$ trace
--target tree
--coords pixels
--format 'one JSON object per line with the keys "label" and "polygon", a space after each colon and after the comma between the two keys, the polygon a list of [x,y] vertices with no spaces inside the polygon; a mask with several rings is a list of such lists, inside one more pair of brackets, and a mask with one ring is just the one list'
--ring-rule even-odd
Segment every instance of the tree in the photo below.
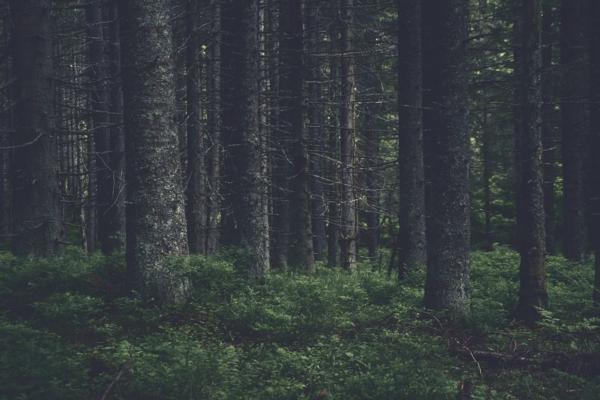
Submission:
{"label": "tree", "polygon": [[57,137],[55,129],[55,116],[53,106],[53,80],[50,0],[10,0],[13,26],[13,70],[15,81],[13,90],[14,96],[14,122],[16,131],[12,141],[13,153],[11,165],[13,217],[14,230],[12,244],[12,251],[19,255],[32,254],[46,256],[60,253],[63,233],[58,175]]}
{"label": "tree", "polygon": [[205,161],[205,141],[200,122],[201,117],[200,98],[200,50],[198,33],[199,3],[195,0],[186,0],[186,106],[187,167],[186,182],[186,213],[190,251],[197,254],[206,254],[207,210],[207,201],[206,197],[207,181]]}
{"label": "tree", "polygon": [[449,0],[445,2],[422,2],[423,38],[423,86],[425,162],[426,170],[427,276],[425,288],[425,305],[435,309],[445,309],[456,315],[468,315],[470,306],[469,279],[470,224],[469,219],[469,135],[467,125],[467,75],[466,54],[468,6],[468,0]]}
{"label": "tree", "polygon": [[423,153],[422,71],[421,36],[421,0],[398,0],[399,29],[398,34],[398,107],[399,189],[400,203],[399,214],[399,234],[398,247],[399,271],[401,275],[418,265],[426,262],[425,242],[425,195]]}
{"label": "tree", "polygon": [[589,112],[588,45],[585,20],[587,13],[586,0],[562,0],[561,5],[561,116],[563,178],[564,184],[564,228],[563,237],[565,257],[571,260],[581,262],[585,260],[586,247],[587,243],[585,173],[584,169],[586,141],[589,128]]}
{"label": "tree", "polygon": [[517,312],[520,318],[529,322],[536,320],[539,316],[538,308],[546,308],[548,300],[546,290],[544,265],[545,249],[545,230],[543,196],[542,186],[543,182],[541,165],[542,155],[541,116],[541,87],[540,83],[541,57],[540,31],[541,27],[541,1],[520,0],[516,2],[517,19],[515,23],[515,41],[514,46],[515,68],[515,101],[515,128],[518,183],[517,188],[517,227],[520,258],[520,278],[519,301]]}
{"label": "tree", "polygon": [[324,169],[325,141],[323,136],[325,133],[324,126],[324,109],[321,104],[324,95],[322,88],[323,82],[321,57],[317,54],[321,51],[321,26],[320,22],[322,5],[319,0],[308,0],[305,6],[305,21],[307,42],[305,46],[306,51],[308,79],[307,85],[308,111],[309,150],[310,170],[310,184],[311,200],[313,247],[315,260],[320,261],[325,260],[327,248],[326,220],[327,208],[324,186]]}
{"label": "tree", "polygon": [[553,22],[555,14],[550,3],[546,1],[542,5],[543,9],[542,32],[542,71],[541,80],[543,105],[542,106],[542,130],[543,152],[543,185],[545,216],[546,249],[549,254],[556,254],[556,246],[557,223],[555,185],[557,177],[557,163],[559,159],[558,153],[559,143],[555,121],[555,87],[556,73],[553,61],[553,52],[555,37]]}
{"label": "tree", "polygon": [[595,273],[593,297],[595,304],[600,304],[600,174],[597,172],[600,171],[600,138],[600,27],[597,23],[600,17],[600,3],[593,0],[589,0],[590,44],[591,84],[590,86],[592,97],[590,113],[591,118],[590,125],[590,144],[589,148],[590,162],[589,166],[590,186],[590,200],[592,235],[592,247],[595,257]]}
{"label": "tree", "polygon": [[281,109],[280,114],[280,128],[290,137],[288,151],[290,159],[289,192],[290,233],[288,259],[290,265],[303,268],[309,271],[314,270],[314,262],[310,197],[309,161],[307,147],[308,138],[304,122],[304,107],[303,88],[304,84],[303,25],[303,0],[287,0],[281,2],[279,28],[281,32],[280,51],[280,76],[279,80]]}
{"label": "tree", "polygon": [[355,186],[355,171],[354,167],[355,159],[355,109],[356,105],[355,68],[354,64],[352,27],[353,17],[353,0],[340,0],[339,16],[340,20],[340,39],[339,43],[341,56],[340,67],[340,109],[339,113],[340,123],[340,156],[341,213],[339,233],[340,249],[340,263],[343,268],[351,270],[356,267],[357,255],[357,237],[358,231],[357,227]]}
{"label": "tree", "polygon": [[171,15],[168,0],[127,0],[120,3],[123,82],[127,160],[126,176],[127,182],[127,235],[126,254],[131,287],[140,292],[145,298],[153,298],[162,303],[177,303],[186,300],[189,290],[189,282],[170,268],[169,257],[188,255],[184,200],[180,174],[181,170],[177,132],[174,121],[175,107],[174,67],[172,53],[172,32],[170,26]]}
{"label": "tree", "polygon": [[243,247],[246,257],[243,261],[251,279],[264,279],[270,267],[267,205],[267,180],[264,165],[266,154],[266,141],[260,134],[258,115],[258,34],[257,30],[258,6],[257,0],[240,3],[233,1],[228,1],[222,4],[222,30],[223,34],[221,54],[222,65],[221,94],[223,107],[222,132],[226,153],[225,167],[227,183],[225,198],[227,206],[231,208],[231,220],[236,231],[233,243]]}

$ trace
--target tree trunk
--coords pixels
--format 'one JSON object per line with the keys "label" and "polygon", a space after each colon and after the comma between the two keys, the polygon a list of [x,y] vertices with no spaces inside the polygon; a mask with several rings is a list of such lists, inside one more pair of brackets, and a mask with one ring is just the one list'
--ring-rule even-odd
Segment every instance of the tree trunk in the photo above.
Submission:
{"label": "tree trunk", "polygon": [[14,119],[16,132],[12,142],[14,149],[11,166],[12,170],[14,233],[12,244],[13,253],[21,255],[32,254],[43,256],[55,255],[61,251],[61,239],[63,234],[58,175],[58,159],[53,104],[52,36],[50,18],[50,0],[10,0],[14,31],[13,52],[14,92],[15,108]]}
{"label": "tree trunk", "polygon": [[343,268],[352,270],[356,267],[357,255],[357,237],[356,200],[354,184],[355,174],[354,164],[355,160],[355,100],[356,94],[354,57],[352,53],[353,39],[352,29],[353,13],[353,0],[340,0],[340,11],[341,26],[340,45],[341,59],[340,114],[340,150],[341,172],[341,213],[340,238],[340,263]]}
{"label": "tree trunk", "polygon": [[466,44],[468,36],[468,0],[449,0],[445,2],[423,2],[423,41],[424,133],[426,176],[427,254],[427,276],[425,290],[425,305],[434,309],[445,309],[456,315],[468,315],[470,306],[469,257],[470,246],[469,199],[469,137],[467,121],[467,85]]}
{"label": "tree trunk", "polygon": [[201,129],[200,88],[200,50],[198,34],[199,5],[197,0],[187,0],[186,11],[186,64],[187,68],[186,79],[186,115],[187,157],[186,192],[186,214],[190,252],[196,254],[206,254],[206,225],[207,221],[206,182],[205,153],[204,134]]}
{"label": "tree trunk", "polygon": [[554,108],[555,72],[552,60],[554,34],[552,26],[554,15],[550,2],[543,2],[542,38],[542,73],[541,77],[542,93],[542,130],[543,152],[543,184],[546,239],[546,249],[548,254],[556,254],[556,238],[557,222],[555,187],[557,176],[558,149],[559,143],[554,122]]}
{"label": "tree trunk", "polygon": [[582,263],[585,259],[587,241],[586,236],[586,224],[585,175],[584,171],[586,143],[589,127],[589,111],[588,46],[585,19],[587,15],[586,0],[561,0],[561,118],[563,175],[564,187],[564,230],[563,234],[564,254],[567,259]]}
{"label": "tree trunk", "polygon": [[181,186],[181,169],[177,131],[174,121],[175,111],[174,63],[172,53],[172,38],[170,6],[169,0],[127,0],[120,2],[124,101],[127,159],[127,262],[132,288],[138,291],[145,297],[163,303],[175,303],[185,301],[189,292],[189,282],[170,268],[169,257],[187,255],[188,251],[183,190]]}
{"label": "tree trunk", "polygon": [[257,0],[251,0],[242,4],[230,0],[222,4],[223,43],[222,54],[222,67],[223,133],[224,141],[227,145],[227,177],[229,187],[225,194],[227,204],[231,209],[231,217],[238,235],[239,243],[244,250],[246,258],[242,261],[247,269],[250,278],[262,280],[268,271],[270,264],[269,253],[268,220],[265,215],[267,200],[267,183],[264,166],[266,154],[265,141],[260,134],[258,114],[259,96],[258,77],[258,7]]}
{"label": "tree trunk", "polygon": [[[340,66],[339,57],[332,55],[329,61],[329,68],[330,72],[329,81],[329,100],[332,105],[328,110],[329,117],[327,126],[329,131],[328,140],[328,174],[329,180],[327,194],[328,210],[327,223],[328,245],[328,250],[327,263],[331,267],[340,265],[340,242],[339,238],[340,224],[340,186],[339,182],[340,174],[339,150],[340,142],[339,138],[340,114],[340,107],[336,105],[339,100],[339,87]],[[331,48],[330,50],[331,54],[335,54],[338,48],[337,37],[338,27],[331,23],[329,33]]]}
{"label": "tree trunk", "polygon": [[483,111],[481,152],[483,167],[484,202],[483,209],[484,207],[484,247],[486,251],[493,251],[493,236],[491,219],[492,215],[491,205],[492,201],[491,196],[492,157],[492,150],[491,152],[492,141],[490,129],[488,121],[488,111],[485,107]]}
{"label": "tree trunk", "polygon": [[312,271],[314,270],[314,261],[312,237],[309,178],[309,167],[306,131],[304,126],[303,87],[304,83],[303,48],[303,0],[285,0],[280,3],[280,19],[279,28],[281,33],[280,50],[280,100],[281,104],[280,119],[280,127],[290,139],[287,148],[290,159],[289,182],[289,195],[290,233],[288,259],[290,265]]}
{"label": "tree trunk", "polygon": [[207,254],[212,254],[217,250],[218,242],[218,223],[220,203],[220,183],[221,139],[220,135],[221,129],[220,62],[221,19],[220,0],[211,0],[212,25],[211,28],[212,33],[211,42],[209,46],[209,72],[208,77],[209,91],[208,120],[209,146],[207,166],[208,172],[208,184],[209,194],[207,200],[207,227],[206,248]]}
{"label": "tree trunk", "polygon": [[541,4],[539,0],[517,0],[517,20],[515,26],[515,125],[518,181],[517,192],[517,226],[519,238],[519,250],[521,258],[520,269],[520,282],[518,316],[528,322],[539,318],[538,308],[547,307],[547,298],[544,267],[545,245],[545,231],[541,165],[542,155],[541,116],[541,89],[539,73],[541,69],[541,46],[540,42]]}
{"label": "tree trunk", "polygon": [[108,43],[104,36],[103,2],[95,2],[87,4],[86,13],[88,40],[89,66],[89,75],[92,87],[91,96],[92,121],[94,152],[89,155],[92,166],[89,170],[91,187],[89,195],[92,201],[92,205],[87,223],[93,222],[88,239],[88,250],[93,252],[97,240],[100,245],[101,249],[107,253],[111,251],[113,237],[117,232],[112,231],[111,220],[107,218],[115,204],[115,196],[117,192],[113,175],[111,159],[113,150],[111,146],[111,135],[109,113],[109,106],[108,65],[106,57],[108,53],[106,48]]}
{"label": "tree trunk", "polygon": [[590,9],[589,11],[591,55],[590,53],[591,65],[591,83],[590,87],[592,96],[590,115],[591,115],[590,144],[589,148],[590,162],[590,200],[592,235],[592,247],[595,257],[595,273],[593,298],[596,305],[600,305],[600,172],[600,157],[598,156],[600,153],[600,25],[597,23],[600,19],[600,3],[594,0],[589,1]]}
{"label": "tree trunk", "polygon": [[323,184],[323,159],[325,148],[323,122],[323,110],[321,104],[323,98],[322,87],[321,63],[320,58],[316,55],[320,50],[320,36],[319,9],[320,5],[318,1],[312,0],[306,3],[306,29],[308,42],[305,47],[309,74],[308,93],[308,124],[310,143],[309,157],[311,174],[310,179],[312,196],[311,197],[312,227],[314,256],[316,261],[322,261],[326,258],[327,239],[325,219],[327,207]]}
{"label": "tree trunk", "polygon": [[399,128],[398,132],[399,148],[399,217],[398,270],[401,276],[410,270],[426,261],[425,212],[425,190],[423,156],[423,114],[422,110],[423,88],[421,41],[421,0],[398,0],[399,26],[398,39],[399,43],[398,78],[398,112]]}

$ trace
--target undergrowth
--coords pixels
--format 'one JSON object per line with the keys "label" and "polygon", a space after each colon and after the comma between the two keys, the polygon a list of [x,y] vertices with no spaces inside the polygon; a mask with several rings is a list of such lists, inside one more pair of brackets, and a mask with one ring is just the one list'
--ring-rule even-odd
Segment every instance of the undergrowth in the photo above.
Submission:
{"label": "undergrowth", "polygon": [[540,324],[533,328],[520,326],[512,317],[518,286],[518,255],[503,247],[489,253],[472,254],[472,316],[464,322],[421,308],[424,271],[415,270],[401,284],[366,263],[353,273],[319,266],[314,276],[286,270],[273,273],[263,285],[250,285],[235,268],[231,253],[212,258],[193,257],[185,262],[194,285],[193,300],[183,306],[158,308],[128,295],[123,284],[125,273],[120,257],[87,256],[71,248],[63,258],[48,260],[18,258],[0,253],[0,399],[102,399],[206,399],[455,399],[461,385],[468,381],[473,385],[472,399],[599,399],[600,371],[594,367],[600,346],[600,318],[591,301],[592,266],[570,264],[559,258],[549,258],[547,265],[551,304]]}

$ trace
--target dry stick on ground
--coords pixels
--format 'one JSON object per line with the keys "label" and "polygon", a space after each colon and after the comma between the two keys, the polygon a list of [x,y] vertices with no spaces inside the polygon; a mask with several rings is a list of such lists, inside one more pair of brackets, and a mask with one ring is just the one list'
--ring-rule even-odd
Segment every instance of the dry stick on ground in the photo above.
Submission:
{"label": "dry stick on ground", "polygon": [[124,364],[120,369],[116,376],[115,377],[110,383],[105,390],[102,396],[99,400],[106,400],[112,389],[122,376],[124,374],[127,364]]}

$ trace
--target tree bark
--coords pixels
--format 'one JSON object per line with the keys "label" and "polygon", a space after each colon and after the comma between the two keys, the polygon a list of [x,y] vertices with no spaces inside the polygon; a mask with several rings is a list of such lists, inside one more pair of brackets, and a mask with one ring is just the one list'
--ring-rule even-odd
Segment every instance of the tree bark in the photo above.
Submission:
{"label": "tree bark", "polygon": [[220,0],[211,0],[211,8],[212,22],[211,31],[212,35],[209,47],[209,67],[208,82],[209,86],[208,123],[209,148],[207,164],[208,174],[208,188],[209,192],[207,200],[207,227],[206,248],[207,254],[214,254],[218,246],[218,222],[220,207],[220,174],[221,152],[221,102],[220,89],[221,85],[220,78],[221,46],[220,42],[221,38],[221,17]]}
{"label": "tree bark", "polygon": [[399,29],[398,34],[398,95],[399,185],[399,219],[398,270],[401,276],[417,266],[426,262],[425,205],[425,191],[423,153],[423,114],[422,110],[423,90],[421,39],[421,0],[398,0]]}
{"label": "tree bark", "polygon": [[545,218],[546,244],[547,254],[556,254],[556,246],[557,222],[555,186],[558,173],[557,168],[559,141],[554,122],[554,100],[556,75],[552,59],[554,37],[553,24],[554,15],[550,2],[543,2],[542,33],[542,73],[541,78],[543,106],[542,104],[542,112],[543,170],[544,181],[543,185]]}
{"label": "tree bark", "polygon": [[351,270],[355,269],[357,260],[357,235],[356,200],[354,184],[355,176],[355,119],[356,95],[355,70],[353,53],[353,36],[352,32],[353,12],[353,0],[340,0],[340,7],[339,11],[341,23],[340,42],[341,63],[340,74],[341,83],[340,88],[340,151],[341,173],[341,212],[340,239],[340,261],[342,268]]}
{"label": "tree bark", "polygon": [[187,0],[186,9],[186,90],[186,126],[187,148],[186,201],[186,213],[189,245],[191,254],[206,254],[206,237],[207,211],[206,190],[207,182],[205,160],[205,146],[204,133],[201,128],[200,79],[200,50],[198,33],[199,5],[197,0]]}
{"label": "tree bark", "polygon": [[280,51],[280,100],[281,104],[280,119],[280,127],[290,138],[287,150],[290,157],[289,184],[289,200],[290,228],[288,262],[291,266],[300,267],[309,271],[314,271],[314,256],[313,252],[309,178],[309,164],[307,148],[307,132],[304,125],[303,88],[304,84],[303,23],[303,0],[285,0],[280,3],[280,19],[279,28],[281,32]]}
{"label": "tree bark", "polygon": [[222,4],[223,43],[222,52],[222,67],[223,133],[224,141],[227,145],[227,178],[229,187],[225,194],[227,204],[231,209],[231,217],[238,235],[238,244],[244,249],[246,258],[242,260],[250,278],[260,280],[264,279],[270,267],[268,227],[268,220],[265,214],[267,201],[267,183],[264,164],[266,155],[265,140],[260,134],[258,114],[259,96],[258,77],[258,7],[257,0],[240,3],[229,0]]}
{"label": "tree bark", "polygon": [[120,2],[124,101],[127,160],[127,263],[130,279],[130,286],[148,299],[154,299],[161,303],[178,303],[187,299],[189,292],[189,281],[172,268],[169,257],[188,255],[185,213],[185,205],[181,181],[181,169],[177,131],[174,121],[175,111],[174,62],[172,52],[172,38],[170,5],[169,0],[126,0]]}
{"label": "tree bark", "polygon": [[13,21],[13,70],[16,81],[14,85],[14,96],[15,106],[14,119],[16,132],[12,141],[14,148],[11,167],[12,171],[14,234],[12,242],[13,253],[21,255],[32,254],[42,256],[54,255],[60,253],[63,233],[58,175],[58,158],[53,103],[52,36],[50,18],[50,0],[10,0],[10,5]]}
{"label": "tree bark", "polygon": [[562,155],[564,191],[564,229],[563,234],[564,254],[567,259],[578,262],[584,262],[587,244],[585,176],[584,167],[586,157],[582,156],[585,152],[589,126],[589,89],[588,46],[585,20],[587,13],[586,0],[561,0],[561,109]]}
{"label": "tree bark", "polygon": [[517,0],[517,20],[515,24],[515,124],[518,184],[517,189],[517,225],[519,241],[519,250],[521,258],[519,300],[517,315],[527,322],[535,321],[539,316],[538,308],[546,308],[548,300],[546,290],[544,265],[545,249],[545,231],[542,181],[541,90],[540,80],[541,60],[540,30],[541,26],[541,4],[539,0]]}
{"label": "tree bark", "polygon": [[445,309],[458,316],[469,314],[470,305],[469,258],[470,244],[469,201],[469,137],[467,121],[467,85],[466,44],[468,36],[468,0],[449,0],[445,2],[426,2],[422,3],[423,23],[423,41],[424,133],[426,174],[427,272],[424,301],[426,306],[435,309]]}
{"label": "tree bark", "polygon": [[595,257],[595,273],[593,297],[595,304],[600,305],[600,172],[600,157],[598,156],[600,153],[600,25],[597,23],[600,19],[600,3],[594,0],[589,0],[590,45],[591,83],[590,87],[592,97],[590,114],[591,118],[590,128],[590,144],[589,148],[590,162],[589,166],[590,168],[590,198],[592,247]]}
{"label": "tree bark", "polygon": [[305,44],[309,77],[308,88],[308,126],[310,143],[309,147],[311,196],[312,228],[314,257],[316,261],[322,261],[326,258],[327,240],[325,217],[327,213],[327,207],[324,190],[323,179],[323,169],[324,165],[323,158],[325,152],[323,108],[321,104],[323,98],[322,87],[323,81],[321,73],[322,64],[317,54],[320,50],[320,8],[319,1],[311,0],[306,2],[306,35],[308,43]]}

